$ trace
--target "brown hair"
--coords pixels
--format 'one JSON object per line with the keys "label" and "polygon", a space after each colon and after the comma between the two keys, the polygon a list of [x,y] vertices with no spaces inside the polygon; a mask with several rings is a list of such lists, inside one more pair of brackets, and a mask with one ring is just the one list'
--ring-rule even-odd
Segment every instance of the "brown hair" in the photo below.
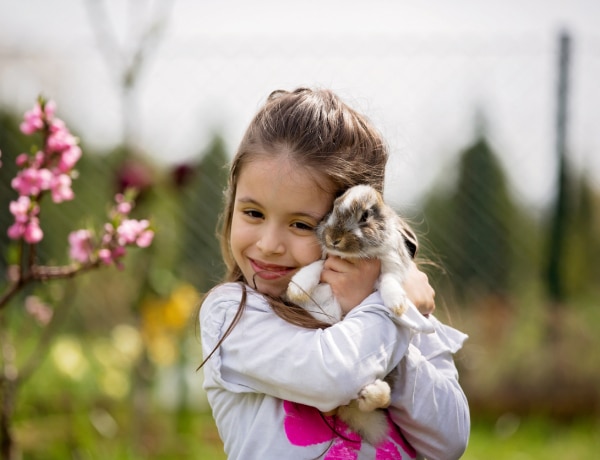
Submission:
{"label": "brown hair", "polygon": [[[334,187],[333,191],[335,196],[341,195],[347,188],[360,184],[368,184],[383,193],[385,170],[388,157],[387,148],[380,133],[374,127],[367,118],[348,106],[332,90],[299,88],[291,92],[280,90],[271,93],[266,102],[251,121],[241,141],[230,168],[228,183],[225,193],[225,205],[220,219],[219,232],[221,249],[226,268],[225,282],[240,282],[244,287],[244,294],[236,316],[222,339],[227,336],[241,316],[246,296],[243,274],[235,261],[229,244],[235,195],[239,176],[245,165],[259,156],[285,154],[302,167],[323,174]],[[269,298],[273,310],[285,320],[304,327],[317,328],[329,326],[313,318],[302,308],[278,299]]]}
{"label": "brown hair", "polygon": [[239,176],[245,165],[257,155],[277,154],[285,149],[300,166],[320,172],[327,177],[334,186],[334,195],[340,195],[349,187],[360,184],[368,184],[383,192],[385,169],[388,156],[386,147],[380,134],[367,119],[348,106],[330,90],[314,90],[300,88],[292,92],[280,91],[272,92],[265,104],[254,117],[245,133],[231,165],[225,197],[225,205],[220,224],[220,244],[227,270],[225,281],[241,281],[243,277],[233,258],[229,244],[235,194]]}

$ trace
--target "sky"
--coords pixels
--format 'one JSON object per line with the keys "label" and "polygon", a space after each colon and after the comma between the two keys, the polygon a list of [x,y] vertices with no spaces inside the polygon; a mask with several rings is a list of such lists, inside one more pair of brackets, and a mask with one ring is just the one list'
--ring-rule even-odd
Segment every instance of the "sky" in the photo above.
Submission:
{"label": "sky", "polygon": [[[600,185],[600,86],[600,2],[593,0],[490,0],[486,1],[456,0],[405,1],[397,0],[209,1],[191,0],[96,0],[105,10],[92,8],[93,0],[0,0],[0,106],[21,112],[29,108],[39,93],[56,100],[59,115],[84,142],[96,149],[109,149],[123,139],[122,97],[117,80],[122,61],[131,56],[142,35],[156,22],[163,32],[142,64],[133,111],[127,116],[140,149],[161,166],[195,159],[217,131],[223,134],[230,151],[234,151],[250,118],[272,90],[308,86],[329,87],[372,119],[386,137],[391,153],[386,192],[397,205],[407,206],[430,188],[452,182],[458,153],[472,142],[481,118],[491,144],[508,172],[516,198],[539,209],[553,197],[556,181],[555,123],[558,33],[566,29],[572,38],[568,144],[571,162]],[[99,38],[98,26],[109,32]],[[102,11],[107,12],[107,22],[100,21]]]}

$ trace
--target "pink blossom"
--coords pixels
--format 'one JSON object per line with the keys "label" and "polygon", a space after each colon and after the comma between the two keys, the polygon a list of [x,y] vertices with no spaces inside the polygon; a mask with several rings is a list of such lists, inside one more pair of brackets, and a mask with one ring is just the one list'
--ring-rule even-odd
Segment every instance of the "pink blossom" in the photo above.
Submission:
{"label": "pink blossom", "polygon": [[105,248],[101,249],[98,253],[99,259],[106,265],[110,264],[114,262],[119,269],[123,269],[123,264],[118,261],[126,255],[126,250],[123,246],[118,246],[111,249]]}
{"label": "pink blossom", "polygon": [[75,165],[80,158],[82,154],[81,149],[76,145],[72,145],[64,150],[61,154],[58,165],[58,169],[62,172],[67,172],[71,170]]}
{"label": "pink blossom", "polygon": [[[119,226],[117,229],[117,241],[119,245],[124,246],[124,245],[137,243],[137,240],[144,231],[146,231],[149,226],[149,221],[145,220],[125,219]],[[146,235],[143,239],[147,239]]]}
{"label": "pink blossom", "polygon": [[118,213],[122,215],[126,216],[131,212],[132,208],[132,204],[128,202],[121,202],[123,203],[118,203],[116,207]]}
{"label": "pink blossom", "polygon": [[54,124],[52,125],[49,137],[48,136],[47,145],[48,149],[53,152],[61,152],[77,144],[77,140],[68,130],[64,124],[61,120],[56,120]]}
{"label": "pink blossom", "polygon": [[32,217],[26,225],[23,233],[23,237],[26,242],[30,244],[35,244],[43,239],[43,232],[39,225],[39,219],[36,217]]}
{"label": "pink blossom", "polygon": [[71,259],[75,260],[81,263],[87,263],[90,259],[93,249],[91,240],[92,236],[90,230],[78,230],[70,233],[68,239],[70,247],[69,255]]}
{"label": "pink blossom", "polygon": [[60,203],[64,201],[72,200],[74,198],[74,194],[71,188],[72,181],[69,175],[64,174],[54,175],[51,181],[50,187],[52,195],[52,200],[56,203]]}
{"label": "pink blossom", "polygon": [[109,245],[112,240],[114,233],[114,227],[109,223],[105,223],[104,226],[104,233],[102,237],[102,245],[107,246],[105,245]]}
{"label": "pink blossom", "polygon": [[40,105],[41,104],[37,103],[32,110],[26,112],[24,116],[24,121],[20,124],[20,129],[24,134],[29,135],[43,128],[44,125],[43,120],[43,113]]}
{"label": "pink blossom", "polygon": [[114,198],[116,205],[116,212],[124,217],[128,215],[133,208],[133,203],[127,200],[123,193],[117,193]]}
{"label": "pink blossom", "polygon": [[110,250],[111,249],[104,248],[100,250],[99,249],[98,255],[99,259],[105,264],[108,265],[113,262],[112,261],[112,254]]}
{"label": "pink blossom", "polygon": [[22,167],[28,164],[29,160],[29,155],[25,153],[22,153],[16,157],[15,161],[17,165],[17,166]]}
{"label": "pink blossom", "polygon": [[15,178],[11,181],[11,185],[20,195],[24,196],[26,195],[35,196],[39,195],[42,190],[49,190],[53,175],[48,169],[44,169],[26,168],[19,172]]}
{"label": "pink blossom", "polygon": [[43,232],[39,225],[39,218],[35,217],[24,223],[22,222],[16,222],[8,228],[7,233],[10,238],[16,240],[23,238],[28,244],[35,244],[43,239]]}
{"label": "pink blossom", "polygon": [[52,100],[48,100],[44,105],[44,110],[46,117],[47,120],[53,120],[56,109],[56,103]]}
{"label": "pink blossom", "polygon": [[9,205],[9,209],[11,213],[15,217],[15,221],[21,223],[25,223],[29,219],[29,215],[31,203],[31,199],[27,196],[20,196],[16,201],[12,201]]}
{"label": "pink blossom", "polygon": [[33,244],[39,242],[43,237],[43,233],[40,227],[38,215],[39,213],[39,207],[36,203],[32,206],[30,198],[26,196],[21,196],[16,201],[12,201],[9,206],[10,211],[15,218],[15,222],[7,231],[9,237],[16,240],[22,238],[28,243]]}
{"label": "pink blossom", "polygon": [[33,163],[32,161],[31,166],[37,168],[41,168],[44,163],[46,159],[46,154],[42,151],[38,151],[34,156]]}
{"label": "pink blossom", "polygon": [[154,237],[154,231],[150,230],[145,230],[147,231],[142,232],[140,236],[138,237],[136,241],[137,245],[141,248],[145,248],[149,246],[152,242]]}
{"label": "pink blossom", "polygon": [[16,222],[8,228],[7,233],[10,239],[17,240],[19,239],[23,236],[25,229],[25,224],[20,222]]}

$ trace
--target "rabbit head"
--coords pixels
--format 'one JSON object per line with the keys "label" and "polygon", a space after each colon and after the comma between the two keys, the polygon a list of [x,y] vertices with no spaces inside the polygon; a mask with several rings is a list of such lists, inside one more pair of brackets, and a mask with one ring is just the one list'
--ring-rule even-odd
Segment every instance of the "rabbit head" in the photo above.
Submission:
{"label": "rabbit head", "polygon": [[[382,249],[386,251],[391,234],[397,230],[389,228],[395,223],[395,213],[385,204],[381,195],[376,189],[367,185],[358,185],[348,189],[345,193],[336,199],[331,213],[317,226],[317,235],[326,252],[343,257],[380,257]],[[393,212],[394,217],[390,218]]]}

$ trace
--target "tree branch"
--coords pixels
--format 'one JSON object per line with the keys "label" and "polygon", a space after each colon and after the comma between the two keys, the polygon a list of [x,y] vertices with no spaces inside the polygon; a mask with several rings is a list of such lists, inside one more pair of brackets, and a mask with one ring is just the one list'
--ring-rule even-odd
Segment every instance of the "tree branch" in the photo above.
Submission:
{"label": "tree branch", "polygon": [[72,278],[78,274],[100,267],[100,261],[96,260],[83,265],[49,266],[32,265],[28,274],[21,273],[18,279],[4,292],[0,298],[0,310],[2,310],[15,295],[27,284],[31,282],[46,281]]}

